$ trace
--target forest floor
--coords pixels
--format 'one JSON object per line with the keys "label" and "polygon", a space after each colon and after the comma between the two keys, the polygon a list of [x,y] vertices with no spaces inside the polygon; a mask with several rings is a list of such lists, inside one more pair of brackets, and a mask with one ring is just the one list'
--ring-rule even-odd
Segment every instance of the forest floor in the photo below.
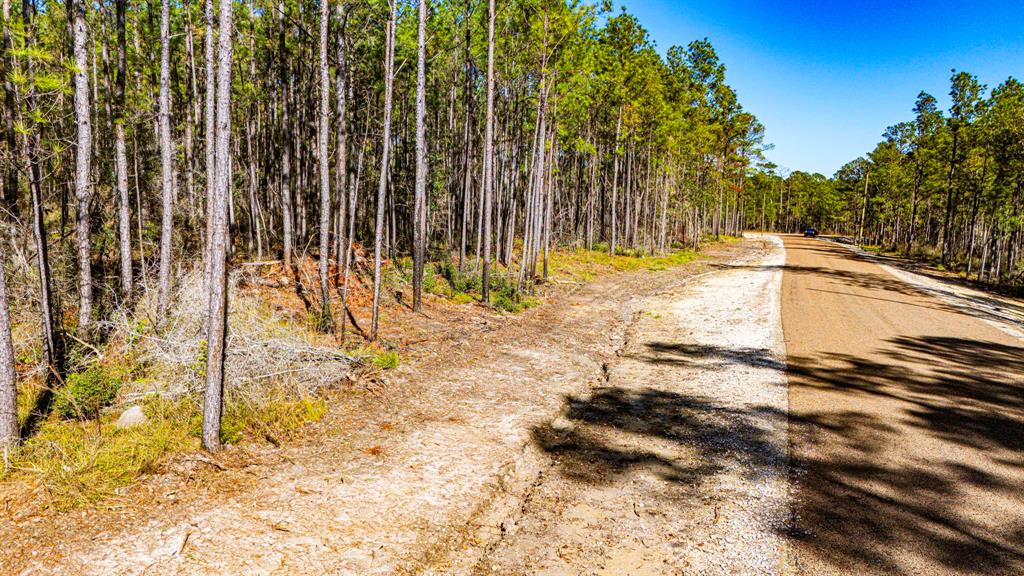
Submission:
{"label": "forest floor", "polygon": [[172,458],[149,477],[93,507],[64,512],[23,505],[5,496],[0,539],[9,543],[0,562],[3,574],[300,574],[444,573],[471,570],[494,548],[540,478],[552,472],[547,440],[558,437],[568,399],[593,394],[596,386],[611,391],[621,362],[634,353],[632,332],[663,313],[668,300],[701,274],[717,274],[718,265],[762,259],[774,249],[768,240],[752,239],[713,245],[702,257],[685,264],[662,263],[610,274],[578,273],[588,281],[562,280],[544,295],[545,304],[517,315],[487,313],[478,308],[431,301],[421,321],[413,322],[400,305],[388,310],[383,334],[402,349],[401,367],[355,380],[332,394],[328,414],[297,440],[280,446],[237,446],[214,458],[195,453]]}

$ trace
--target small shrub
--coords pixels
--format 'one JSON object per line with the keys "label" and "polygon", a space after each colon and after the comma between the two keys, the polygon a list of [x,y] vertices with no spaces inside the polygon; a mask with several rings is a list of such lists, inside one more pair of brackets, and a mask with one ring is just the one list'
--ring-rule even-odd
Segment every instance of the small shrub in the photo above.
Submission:
{"label": "small shrub", "polygon": [[615,255],[620,256],[624,256],[634,258],[641,258],[645,256],[645,252],[639,248],[630,248],[621,246],[617,246],[615,251]]}
{"label": "small shrub", "polygon": [[394,351],[382,351],[374,356],[373,363],[378,369],[387,370],[397,368],[400,364],[400,355]]}
{"label": "small shrub", "polygon": [[494,308],[500,311],[515,314],[536,306],[540,305],[540,300],[532,296],[510,296],[503,292],[497,294],[494,299],[493,304]]}
{"label": "small shrub", "polygon": [[122,383],[121,379],[101,366],[95,366],[83,372],[72,374],[67,378],[65,386],[58,392],[54,407],[58,414],[65,419],[94,419],[98,417],[100,410],[112,403]]}
{"label": "small shrub", "polygon": [[494,308],[499,311],[511,313],[518,313],[527,309],[531,308],[540,304],[540,300],[532,296],[521,294],[517,289],[515,285],[509,282],[504,277],[499,277],[495,283],[492,293],[492,299],[491,303]]}
{"label": "small shrub", "polygon": [[462,292],[467,293],[473,292],[479,293],[481,286],[481,279],[479,274],[461,272],[456,265],[450,261],[444,261],[438,265],[438,272],[447,282],[455,294]]}
{"label": "small shrub", "polygon": [[447,287],[443,278],[440,278],[437,273],[434,265],[429,264],[424,267],[423,288],[423,292],[430,294],[442,294]]}
{"label": "small shrub", "polygon": [[464,292],[459,292],[454,294],[451,298],[452,302],[458,304],[467,304],[475,302],[476,298],[472,295]]}
{"label": "small shrub", "polygon": [[313,306],[307,313],[307,324],[315,331],[326,334],[332,332],[334,328],[334,322],[330,310],[325,310],[320,306]]}
{"label": "small shrub", "polygon": [[198,343],[199,352],[196,359],[189,365],[189,369],[195,374],[198,380],[205,380],[206,375],[206,371],[208,348],[207,340],[203,339]]}

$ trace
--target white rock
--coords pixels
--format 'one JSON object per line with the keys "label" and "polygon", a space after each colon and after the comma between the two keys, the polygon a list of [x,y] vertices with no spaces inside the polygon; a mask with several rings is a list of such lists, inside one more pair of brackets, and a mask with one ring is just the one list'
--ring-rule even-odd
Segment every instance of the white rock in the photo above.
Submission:
{"label": "white rock", "polygon": [[116,423],[117,428],[129,428],[146,423],[148,419],[140,406],[132,406],[121,413]]}

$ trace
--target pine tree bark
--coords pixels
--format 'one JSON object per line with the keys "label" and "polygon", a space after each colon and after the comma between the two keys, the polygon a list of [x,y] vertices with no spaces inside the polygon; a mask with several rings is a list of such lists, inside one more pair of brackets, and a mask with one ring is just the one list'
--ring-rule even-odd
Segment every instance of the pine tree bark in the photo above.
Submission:
{"label": "pine tree bark", "polygon": [[[215,142],[216,124],[216,47],[215,43],[217,22],[215,18],[214,0],[204,0],[204,19],[205,23],[204,42],[205,93],[204,100],[204,133],[207,203],[216,197],[216,146]],[[207,204],[206,234],[204,240],[204,283],[209,286],[212,260],[209,250],[213,235],[214,222],[209,216],[211,209]]]}
{"label": "pine tree bark", "polygon": [[[413,309],[418,312],[422,310],[422,291],[426,252],[427,170],[428,172],[426,133],[425,123],[426,119],[426,28],[428,5],[428,0],[419,0],[418,16],[417,79],[416,108],[416,141],[415,145],[416,165],[413,227]],[[486,283],[483,295],[486,300]]]}
{"label": "pine tree bark", "polygon": [[3,220],[18,218],[20,212],[18,203],[19,183],[17,167],[17,134],[15,128],[15,101],[14,86],[10,76],[13,70],[13,58],[11,54],[12,42],[10,29],[11,21],[9,0],[3,0],[0,6],[0,35],[0,73],[4,94],[3,124],[5,148],[1,158],[4,163],[2,178],[3,190],[3,208],[8,212]]}
{"label": "pine tree bark", "polygon": [[[340,0],[337,5],[337,26],[338,30],[336,64],[336,164],[336,187],[338,198],[336,268],[340,273],[346,266],[348,256],[347,229],[347,215],[350,208],[348,200],[348,130],[347,101],[349,86],[347,79],[348,70],[347,61],[347,45],[346,32],[348,5],[346,0]],[[341,316],[344,323],[344,309]],[[352,211],[356,207],[351,206]]]}
{"label": "pine tree bark", "polygon": [[210,248],[211,262],[207,334],[206,384],[203,411],[202,445],[207,451],[215,451],[221,448],[220,430],[223,407],[224,377],[226,350],[228,299],[227,286],[227,254],[229,241],[228,211],[227,206],[231,188],[230,172],[232,44],[233,0],[220,0],[219,31],[217,55],[216,110],[216,177],[215,195],[208,204],[210,211],[209,218],[214,221]]}
{"label": "pine tree bark", "polygon": [[942,264],[948,267],[950,259],[952,243],[951,239],[952,229],[952,221],[955,210],[954,195],[955,185],[954,187],[958,150],[959,131],[955,127],[952,131],[952,144],[948,170],[947,187],[944,221],[940,243]]}
{"label": "pine tree bark", "polygon": [[319,321],[319,328],[324,331],[333,331],[333,322],[331,315],[329,281],[331,209],[329,136],[330,108],[330,83],[328,53],[328,35],[330,12],[328,0],[321,0],[319,39],[320,37],[319,54],[320,99],[319,105],[318,146],[320,198],[319,265],[318,269],[321,295],[321,313]]}
{"label": "pine tree bark", "polygon": [[[348,204],[351,208],[348,215],[347,240],[344,251],[345,255],[343,265],[343,283],[341,299],[342,314],[341,339],[344,343],[346,328],[346,318],[352,316],[347,306],[351,266],[353,257],[352,250],[355,232],[356,209],[359,185],[360,185],[365,155],[367,136],[364,135],[357,158],[355,176],[349,184],[349,197]],[[354,317],[352,317],[353,325],[355,325]],[[367,132],[370,125],[367,124]]]}
{"label": "pine tree bark", "polygon": [[116,190],[118,198],[118,231],[121,287],[122,297],[126,301],[132,297],[133,289],[133,279],[131,239],[130,203],[128,188],[128,174],[124,128],[125,121],[126,53],[127,53],[125,20],[126,16],[127,0],[115,0],[115,13],[117,33],[117,55],[115,87],[115,108],[117,117],[114,122],[115,140],[115,168]]}
{"label": "pine tree bark", "polygon": [[[19,123],[29,128],[22,135],[22,158],[25,173],[28,178],[39,285],[39,300],[41,328],[43,339],[43,360],[46,367],[46,387],[36,402],[36,408],[21,432],[30,432],[35,422],[46,415],[53,392],[63,379],[65,367],[64,338],[60,312],[52,290],[52,277],[49,260],[48,241],[42,197],[39,154],[40,140],[38,128],[28,122],[26,116],[30,116],[36,107],[33,64],[31,58],[26,58],[27,93],[22,97],[15,89],[16,111]],[[27,0],[23,4],[24,46],[32,46],[34,42],[34,11]]]}
{"label": "pine tree bark", "polygon": [[472,32],[471,19],[472,9],[471,0],[466,0],[465,15],[464,66],[465,77],[464,92],[463,158],[461,214],[461,225],[459,259],[459,272],[463,270],[466,256],[469,212],[469,202],[472,179],[470,175],[471,165],[471,135],[473,80],[472,67],[471,36]]}
{"label": "pine tree bark", "polygon": [[619,153],[618,149],[621,129],[622,111],[620,106],[617,116],[615,138],[613,145],[613,171],[612,196],[610,206],[611,230],[610,234],[609,253],[614,256],[616,251],[617,231],[617,209],[618,197]]}
{"label": "pine tree bark", "polygon": [[173,227],[174,193],[173,185],[172,142],[170,115],[170,0],[161,0],[160,40],[161,44],[160,65],[159,110],[159,130],[161,165],[161,196],[162,200],[159,274],[158,281],[158,318],[163,318],[169,305],[171,285],[170,275]]}
{"label": "pine tree bark", "polygon": [[0,237],[0,449],[3,453],[3,465],[0,471],[6,471],[8,459],[8,450],[16,444],[19,438],[15,362],[12,342],[11,329],[5,270],[7,238]]}
{"label": "pine tree bark", "polygon": [[291,84],[288,68],[288,54],[286,40],[285,11],[285,4],[283,0],[278,4],[279,44],[279,71],[282,117],[282,128],[280,144],[282,149],[280,190],[282,206],[282,225],[283,259],[286,271],[290,273],[292,269],[293,241],[293,229],[292,200],[290,188],[291,172],[291,124],[289,110],[290,88]]}
{"label": "pine tree bark", "polygon": [[495,5],[494,0],[488,0],[488,57],[486,87],[486,110],[482,185],[483,189],[483,226],[482,301],[486,304],[490,304],[490,275],[492,224],[492,205],[494,190],[494,148],[493,144],[494,132],[494,33]]}
{"label": "pine tree bark", "polygon": [[92,145],[92,129],[89,78],[89,31],[86,16],[86,5],[84,0],[70,0],[69,11],[74,69],[72,76],[74,114],[77,134],[75,160],[76,232],[76,246],[78,269],[79,306],[78,321],[78,331],[88,338],[92,328],[92,310],[93,304],[91,262],[91,227],[90,212],[93,194],[91,177]]}
{"label": "pine tree bark", "polygon": [[386,27],[386,46],[385,50],[384,83],[385,88],[384,99],[382,148],[375,228],[374,273],[372,316],[370,340],[376,340],[379,326],[379,311],[381,284],[382,248],[386,195],[390,171],[391,112],[393,92],[393,79],[396,14],[396,0],[389,0],[389,15]]}

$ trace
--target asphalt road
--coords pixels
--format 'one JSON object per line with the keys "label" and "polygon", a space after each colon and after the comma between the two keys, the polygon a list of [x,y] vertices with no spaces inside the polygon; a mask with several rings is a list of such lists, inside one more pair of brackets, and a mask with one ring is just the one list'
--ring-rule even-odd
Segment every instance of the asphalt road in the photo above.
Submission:
{"label": "asphalt road", "polygon": [[938,575],[953,574],[1024,575],[1024,342],[948,303],[897,279],[877,264],[829,241],[787,237],[782,296],[782,316],[786,342],[790,390],[790,430],[794,508],[791,530],[791,559],[797,573],[819,576],[835,574]]}

